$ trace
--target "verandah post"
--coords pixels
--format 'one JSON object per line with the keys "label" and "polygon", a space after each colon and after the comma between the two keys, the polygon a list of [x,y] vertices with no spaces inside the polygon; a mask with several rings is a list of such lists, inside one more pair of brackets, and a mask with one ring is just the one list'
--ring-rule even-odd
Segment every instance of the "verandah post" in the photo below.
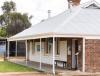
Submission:
{"label": "verandah post", "polygon": [[82,63],[83,67],[82,65],[82,71],[85,72],[85,38],[83,38],[83,65]]}
{"label": "verandah post", "polygon": [[41,66],[42,63],[41,61],[42,57],[41,59],[42,48],[41,37],[40,40],[40,71],[42,68],[42,64]]}
{"label": "verandah post", "polygon": [[10,55],[9,56],[10,52],[9,54],[10,51],[10,41],[8,41],[7,51],[8,49],[7,53],[7,57],[9,61]]}
{"label": "verandah post", "polygon": [[16,54],[15,54],[17,58],[17,51],[18,53],[17,44],[17,40],[16,43]]}
{"label": "verandah post", "polygon": [[53,37],[53,73],[55,76],[55,37]]}
{"label": "verandah post", "polygon": [[26,51],[26,63],[27,65],[27,60],[28,52],[27,54],[28,50],[27,45],[27,40],[25,41]]}

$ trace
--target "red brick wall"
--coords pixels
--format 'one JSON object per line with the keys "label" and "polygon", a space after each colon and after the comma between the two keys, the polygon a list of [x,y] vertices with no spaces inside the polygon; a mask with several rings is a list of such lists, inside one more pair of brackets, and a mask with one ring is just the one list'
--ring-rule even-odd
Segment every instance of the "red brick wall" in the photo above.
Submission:
{"label": "red brick wall", "polygon": [[86,43],[86,65],[85,63],[86,67],[86,71],[91,72],[100,72],[100,40],[87,39],[85,45]]}

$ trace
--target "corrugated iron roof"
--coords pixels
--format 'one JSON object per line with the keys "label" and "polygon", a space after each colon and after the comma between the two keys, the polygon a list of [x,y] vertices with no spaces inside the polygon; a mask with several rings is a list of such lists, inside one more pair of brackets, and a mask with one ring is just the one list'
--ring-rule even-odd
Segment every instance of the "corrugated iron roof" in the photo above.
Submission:
{"label": "corrugated iron roof", "polygon": [[100,5],[95,1],[93,0],[91,1],[76,7],[73,7],[70,11],[70,9],[54,17],[48,19],[29,28],[25,30],[20,33],[16,34],[16,35],[9,38],[10,39],[25,37],[29,36],[28,37],[33,35],[33,36],[38,34],[51,33],[51,32],[59,34],[64,34],[79,35],[96,35],[100,36],[100,9],[94,8],[96,9],[89,7],[89,6],[93,4],[94,4],[98,7],[100,7]]}

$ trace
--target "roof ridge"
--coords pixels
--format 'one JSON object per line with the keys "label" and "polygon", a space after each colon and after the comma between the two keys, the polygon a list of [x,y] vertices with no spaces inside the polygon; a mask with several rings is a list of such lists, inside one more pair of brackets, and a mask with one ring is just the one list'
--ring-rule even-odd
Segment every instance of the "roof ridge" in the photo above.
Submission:
{"label": "roof ridge", "polygon": [[91,0],[82,4],[81,5],[82,8],[85,8],[92,4],[96,4],[99,8],[100,6],[100,4],[95,0]]}

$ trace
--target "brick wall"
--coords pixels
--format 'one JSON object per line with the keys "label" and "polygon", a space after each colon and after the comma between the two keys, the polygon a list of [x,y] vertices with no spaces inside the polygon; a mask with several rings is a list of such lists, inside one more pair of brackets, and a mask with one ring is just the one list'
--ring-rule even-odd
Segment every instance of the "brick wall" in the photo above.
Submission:
{"label": "brick wall", "polygon": [[85,63],[86,67],[86,71],[91,72],[100,72],[100,40],[96,40],[88,39],[86,41],[86,65]]}

